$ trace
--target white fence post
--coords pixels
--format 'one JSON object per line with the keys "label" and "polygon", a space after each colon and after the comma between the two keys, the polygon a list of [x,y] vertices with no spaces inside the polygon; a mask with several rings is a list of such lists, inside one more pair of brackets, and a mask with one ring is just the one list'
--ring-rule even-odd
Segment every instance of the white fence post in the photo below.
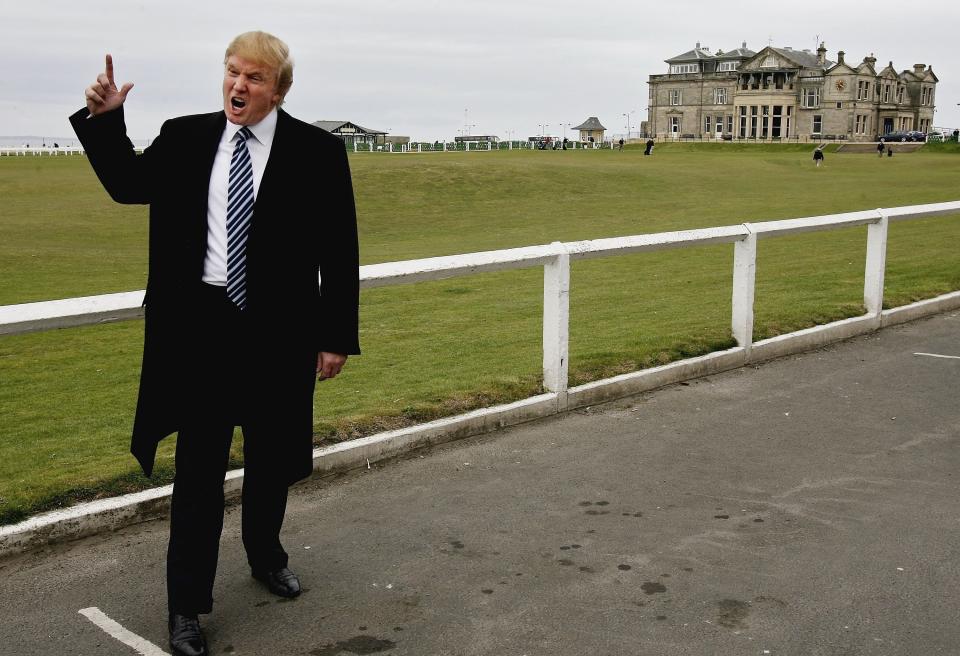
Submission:
{"label": "white fence post", "polygon": [[868,225],[864,291],[864,304],[868,313],[879,316],[882,311],[885,271],[885,262],[889,219],[884,209],[878,209],[879,221]]}
{"label": "white fence post", "polygon": [[734,247],[733,293],[732,304],[732,333],[739,346],[749,351],[752,346],[754,315],[755,281],[757,246],[757,234],[750,230],[749,225],[744,225],[750,233],[743,239],[735,242]]}
{"label": "white fence post", "polygon": [[570,256],[562,242],[555,242],[551,245],[558,250],[557,256],[551,261],[544,265],[543,353],[543,367],[544,387],[546,391],[557,393],[559,410],[566,407],[566,393],[568,386],[569,304],[570,269]]}

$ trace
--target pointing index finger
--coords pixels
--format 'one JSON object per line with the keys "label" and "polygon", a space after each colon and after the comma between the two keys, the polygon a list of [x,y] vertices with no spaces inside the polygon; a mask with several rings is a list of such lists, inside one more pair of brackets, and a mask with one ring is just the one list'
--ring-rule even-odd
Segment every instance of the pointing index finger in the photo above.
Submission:
{"label": "pointing index finger", "polygon": [[111,85],[111,86],[115,86],[112,56],[110,54],[106,54],[105,61],[105,73]]}

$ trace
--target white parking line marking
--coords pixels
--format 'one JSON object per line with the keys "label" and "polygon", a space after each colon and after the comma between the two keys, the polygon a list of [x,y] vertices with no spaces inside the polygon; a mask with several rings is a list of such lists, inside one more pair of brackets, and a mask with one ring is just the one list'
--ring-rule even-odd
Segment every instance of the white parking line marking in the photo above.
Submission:
{"label": "white parking line marking", "polygon": [[130,647],[143,656],[169,656],[168,654],[149,641],[129,631],[95,607],[78,610],[78,613],[84,616],[113,638]]}
{"label": "white parking line marking", "polygon": [[918,352],[913,355],[921,356],[925,356],[938,358],[949,359],[960,359],[960,356],[947,355],[928,353]]}

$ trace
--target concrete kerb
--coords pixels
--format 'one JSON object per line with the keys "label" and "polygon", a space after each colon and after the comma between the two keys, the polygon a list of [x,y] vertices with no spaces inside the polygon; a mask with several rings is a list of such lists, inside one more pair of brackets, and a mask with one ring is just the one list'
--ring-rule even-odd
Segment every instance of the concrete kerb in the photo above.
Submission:
{"label": "concrete kerb", "polygon": [[881,313],[881,327],[886,327],[953,310],[960,308],[960,292],[953,292],[933,298],[886,310]]}
{"label": "concrete kerb", "polygon": [[[313,458],[315,475],[324,475],[364,467],[381,460],[397,457],[424,447],[480,434],[558,413],[557,394],[540,395],[512,403],[483,409],[406,428],[382,433],[314,450]],[[13,525],[0,527],[0,558],[15,555],[52,543],[69,541],[168,516],[172,484],[144,491],[86,503],[42,514]],[[228,499],[236,497],[242,489],[243,469],[228,471],[225,480],[225,495]]]}
{"label": "concrete kerb", "polygon": [[[562,396],[554,393],[543,394],[513,403],[484,409],[407,428],[378,434],[314,450],[314,470],[318,476],[364,467],[375,462],[404,455],[425,447],[481,434],[556,414],[566,410],[621,398],[667,385],[732,369],[751,363],[800,352],[897,324],[960,308],[960,291],[884,311],[878,316],[869,315],[840,321],[757,342],[749,349],[735,348],[571,388]],[[0,527],[0,559],[53,543],[72,540],[167,516],[173,486],[169,485],[127,495],[86,503],[36,516],[17,524]],[[243,469],[227,472],[224,493],[229,497],[236,496],[242,487]]]}

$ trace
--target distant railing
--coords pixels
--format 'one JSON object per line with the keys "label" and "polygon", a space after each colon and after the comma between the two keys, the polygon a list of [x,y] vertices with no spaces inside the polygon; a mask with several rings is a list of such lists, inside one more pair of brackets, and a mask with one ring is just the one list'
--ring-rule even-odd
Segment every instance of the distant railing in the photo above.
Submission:
{"label": "distant railing", "polygon": [[[59,156],[84,155],[85,151],[82,146],[72,146],[68,147],[52,146],[41,146],[37,147],[27,146],[19,146],[17,147],[0,147],[0,156]],[[142,153],[144,147],[135,147],[135,152]]]}
{"label": "distant railing", "polygon": [[79,146],[64,147],[42,146],[37,147],[27,146],[20,146],[16,147],[0,147],[0,156],[53,156],[82,155],[84,152],[83,148]]}
{"label": "distant railing", "polygon": [[[562,141],[553,141],[544,145],[534,142],[517,140],[496,142],[488,141],[448,142],[416,142],[401,144],[388,143],[384,144],[377,144],[354,142],[346,147],[354,153],[371,152],[404,153],[453,152],[482,152],[504,150],[561,150],[564,146]],[[566,149],[570,150],[593,149],[609,149],[613,146],[611,141],[581,142],[570,139],[566,144]]]}
{"label": "distant railing", "polygon": [[[560,409],[567,407],[569,394],[586,394],[585,398],[597,398],[595,387],[623,378],[601,381],[568,390],[568,361],[570,261],[723,243],[734,243],[731,333],[738,345],[733,349],[690,360],[701,361],[720,358],[712,367],[728,368],[798,350],[798,346],[809,346],[873,330],[884,324],[884,314],[911,318],[918,313],[882,309],[888,225],[890,221],[960,214],[960,201],[864,211],[830,215],[651,234],[551,244],[362,266],[360,270],[361,289],[437,280],[486,272],[542,266],[544,270],[542,339],[543,353],[543,388],[555,396]],[[758,239],[806,232],[836,229],[861,225],[868,225],[864,287],[865,315],[753,343],[756,257]],[[137,318],[142,316],[143,290],[129,292],[5,306],[0,307],[0,336]],[[928,302],[939,308],[960,307],[960,291]],[[626,376],[649,375],[649,370]]]}

